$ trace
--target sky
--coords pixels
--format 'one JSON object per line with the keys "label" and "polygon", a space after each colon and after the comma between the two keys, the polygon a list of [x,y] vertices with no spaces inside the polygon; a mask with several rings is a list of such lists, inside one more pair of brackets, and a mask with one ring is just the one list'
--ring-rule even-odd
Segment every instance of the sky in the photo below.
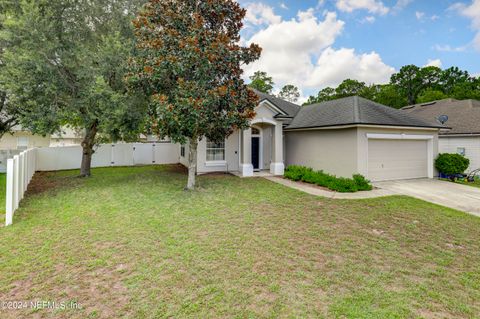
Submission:
{"label": "sky", "polygon": [[368,83],[387,83],[391,75],[405,65],[414,64],[418,66],[435,65],[444,69],[453,66],[469,71],[473,75],[480,76],[480,0],[277,0],[239,0],[240,5],[247,9],[242,36],[242,44],[258,43],[263,49],[262,56],[258,61],[244,67],[246,78],[258,70],[264,71],[274,78],[276,92],[285,84],[294,84],[300,88],[302,95],[301,102],[311,95],[328,86],[335,86],[348,77]]}

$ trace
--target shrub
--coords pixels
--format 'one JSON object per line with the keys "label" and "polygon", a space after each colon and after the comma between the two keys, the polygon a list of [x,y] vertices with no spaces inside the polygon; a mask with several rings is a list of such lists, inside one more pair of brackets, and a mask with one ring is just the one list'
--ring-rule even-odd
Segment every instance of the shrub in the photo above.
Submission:
{"label": "shrub", "polygon": [[309,183],[328,188],[328,189],[339,192],[354,192],[366,190],[371,190],[372,188],[368,180],[366,180],[363,176],[358,174],[353,176],[353,178],[341,178],[325,173],[322,171],[315,171],[311,168],[302,166],[292,165],[286,168],[284,176],[288,179]]}
{"label": "shrub", "polygon": [[360,174],[355,174],[354,176],[353,174],[353,179],[355,182],[357,186],[359,191],[369,191],[373,188],[369,181],[362,175]]}
{"label": "shrub", "polygon": [[444,174],[449,175],[461,174],[467,169],[470,163],[469,159],[459,154],[453,154],[443,153],[445,154],[440,154],[437,158],[435,162],[435,166],[438,171]]}

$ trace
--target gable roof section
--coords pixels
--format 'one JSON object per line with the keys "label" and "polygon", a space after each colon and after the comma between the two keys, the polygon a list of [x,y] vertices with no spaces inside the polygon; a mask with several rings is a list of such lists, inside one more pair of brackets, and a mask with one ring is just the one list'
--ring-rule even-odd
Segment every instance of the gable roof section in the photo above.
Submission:
{"label": "gable roof section", "polygon": [[253,89],[253,90],[258,96],[260,101],[259,102],[267,101],[272,104],[284,113],[287,115],[281,115],[278,117],[283,117],[292,118],[297,114],[301,107],[300,106],[290,102],[281,99],[268,94],[263,93],[257,90]]}
{"label": "gable roof section", "polygon": [[363,124],[368,125],[391,126],[415,127],[430,128],[447,128],[433,121],[427,121],[409,114],[406,112],[399,110],[356,96],[353,96],[302,107],[291,123],[286,129],[295,129],[316,128]]}
{"label": "gable roof section", "polygon": [[439,133],[443,135],[465,135],[480,134],[480,101],[474,100],[467,100],[445,99],[428,103],[418,104],[404,107],[402,110],[406,113],[416,116],[425,120],[431,120],[435,121],[440,115],[447,115],[449,118],[446,125],[452,128],[450,131]]}

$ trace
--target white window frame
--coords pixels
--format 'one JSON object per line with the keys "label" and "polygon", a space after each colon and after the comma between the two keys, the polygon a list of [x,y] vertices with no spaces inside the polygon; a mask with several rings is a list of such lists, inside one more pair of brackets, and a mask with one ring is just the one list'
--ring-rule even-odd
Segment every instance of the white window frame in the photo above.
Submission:
{"label": "white window frame", "polygon": [[[224,141],[220,143],[216,143],[210,142],[207,137],[206,142],[206,166],[222,166],[226,165],[226,152],[225,150],[226,143],[225,139]],[[209,160],[209,150],[223,150],[223,159],[213,159]],[[209,143],[216,144],[217,147],[209,147]],[[223,143],[223,147],[219,147],[217,146]]]}
{"label": "white window frame", "polygon": [[[28,149],[29,141],[29,137],[27,136],[18,136],[17,139],[17,149],[21,150],[25,150]],[[20,141],[21,139],[25,141],[27,143],[20,143]]]}

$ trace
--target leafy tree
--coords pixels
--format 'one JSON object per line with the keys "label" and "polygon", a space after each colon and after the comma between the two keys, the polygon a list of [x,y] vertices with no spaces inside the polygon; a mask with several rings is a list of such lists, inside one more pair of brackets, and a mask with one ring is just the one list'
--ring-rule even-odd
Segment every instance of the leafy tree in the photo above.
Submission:
{"label": "leafy tree", "polygon": [[451,93],[450,96],[456,99],[462,100],[465,99],[473,99],[480,100],[480,78],[475,79],[472,77],[469,81],[465,82],[460,82],[456,84],[453,88]]}
{"label": "leafy tree", "polygon": [[[14,126],[19,125],[19,118],[18,113],[15,107],[8,96],[5,87],[0,75],[0,138],[6,133],[11,132]],[[0,2],[0,33],[3,32],[4,26],[4,22],[8,15],[17,13],[19,9],[19,4],[16,2],[8,1],[6,2]],[[6,44],[4,40],[0,36],[0,74],[4,72],[5,66],[5,60],[3,54]]]}
{"label": "leafy tree", "polygon": [[309,105],[331,100],[336,99],[336,96],[335,89],[330,87],[327,87],[323,89],[316,95],[318,96],[310,96],[306,102],[302,105]]}
{"label": "leafy tree", "polygon": [[22,125],[30,129],[33,133],[50,134],[67,124],[84,129],[85,135],[82,144],[81,176],[89,176],[92,156],[99,135],[110,135],[112,140],[132,136],[132,128],[138,128],[145,114],[142,96],[132,97],[127,96],[123,79],[126,69],[126,60],[133,47],[132,16],[142,1],[138,0],[79,0],[75,1],[65,0],[49,1],[33,0],[20,2],[21,10],[16,14],[9,15],[4,21],[5,30],[0,37],[6,44],[4,56],[6,66],[1,78],[12,101],[19,109]]}
{"label": "leafy tree", "polygon": [[293,103],[297,102],[300,95],[299,89],[296,86],[292,85],[285,85],[281,90],[279,94],[279,98],[286,100]]}
{"label": "leafy tree", "polygon": [[379,90],[373,99],[375,102],[398,109],[407,105],[408,105],[408,101],[399,91],[395,86],[390,84],[381,85]]}
{"label": "leafy tree", "polygon": [[444,93],[442,91],[431,88],[429,88],[425,90],[418,96],[417,101],[417,103],[424,103],[444,99],[449,97]]}
{"label": "leafy tree", "polygon": [[414,65],[408,65],[402,67],[399,72],[392,75],[390,83],[396,87],[402,95],[406,97],[409,104],[415,104],[417,96],[423,88],[423,83],[422,79],[420,75],[420,68]]}
{"label": "leafy tree", "polygon": [[435,90],[442,91],[442,87],[441,82],[443,73],[441,69],[435,66],[428,66],[420,69],[419,76],[421,78],[422,82],[422,86],[423,90],[430,89]]}
{"label": "leafy tree", "polygon": [[441,81],[442,91],[448,95],[449,94],[453,93],[454,89],[457,85],[461,85],[468,82],[471,79],[469,73],[466,71],[461,70],[457,67],[452,67],[442,71],[441,76]]}
{"label": "leafy tree", "polygon": [[268,76],[269,75],[265,72],[261,71],[256,71],[253,75],[249,77],[251,81],[249,85],[250,87],[267,94],[271,94],[274,84],[272,77]]}
{"label": "leafy tree", "polygon": [[134,22],[137,45],[137,50],[130,63],[131,69],[128,79],[132,88],[140,89],[150,95],[152,104],[155,109],[158,133],[162,136],[169,136],[174,142],[183,143],[189,142],[189,169],[187,189],[193,189],[195,185],[198,140],[206,138],[214,142],[221,142],[235,130],[246,128],[255,114],[254,109],[258,102],[258,96],[246,86],[241,76],[243,72],[241,66],[252,62],[260,57],[261,49],[253,43],[250,47],[239,47],[239,34],[246,11],[234,1],[228,0],[192,1],[167,0],[163,1],[150,0],[136,18]]}
{"label": "leafy tree", "polygon": [[335,90],[335,92],[336,98],[340,98],[358,95],[360,95],[366,88],[365,82],[361,82],[356,80],[349,79],[345,79]]}

